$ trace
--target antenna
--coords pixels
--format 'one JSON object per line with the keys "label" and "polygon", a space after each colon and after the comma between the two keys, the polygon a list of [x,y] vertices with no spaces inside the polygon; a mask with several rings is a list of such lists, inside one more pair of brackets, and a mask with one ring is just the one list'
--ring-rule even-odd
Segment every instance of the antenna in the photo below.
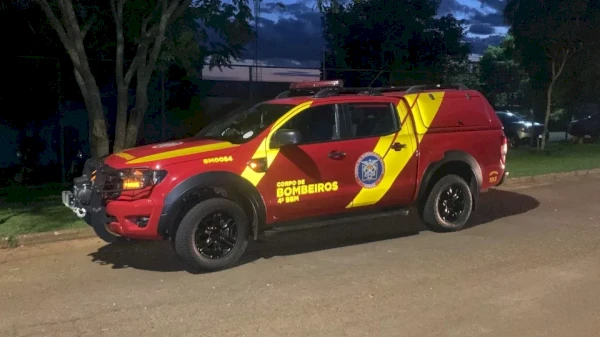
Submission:
{"label": "antenna", "polygon": [[373,83],[380,77],[383,72],[383,70],[381,70],[373,80],[369,83],[368,87],[370,88]]}

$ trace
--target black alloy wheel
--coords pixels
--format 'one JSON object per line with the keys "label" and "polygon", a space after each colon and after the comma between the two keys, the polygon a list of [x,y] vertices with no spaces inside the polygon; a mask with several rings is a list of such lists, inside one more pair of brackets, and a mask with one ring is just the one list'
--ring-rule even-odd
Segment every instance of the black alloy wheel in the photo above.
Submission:
{"label": "black alloy wheel", "polygon": [[473,209],[473,194],[469,185],[465,179],[457,175],[449,174],[439,179],[432,187],[422,205],[421,219],[430,230],[437,232],[449,232],[458,231],[465,227],[471,216]]}
{"label": "black alloy wheel", "polygon": [[212,259],[217,259],[225,257],[234,248],[237,243],[237,228],[234,220],[232,216],[224,212],[215,212],[210,214],[200,221],[200,223],[196,230],[195,239],[196,248],[202,256]]}
{"label": "black alloy wheel", "polygon": [[444,221],[452,223],[459,219],[463,213],[465,209],[465,196],[461,188],[458,184],[452,184],[443,190],[438,200],[438,211],[441,217]]}
{"label": "black alloy wheel", "polygon": [[213,198],[201,202],[188,211],[181,221],[172,240],[176,253],[194,269],[205,271],[215,271],[229,268],[235,265],[246,250],[249,239],[249,224],[248,216],[242,207],[232,200],[221,198]]}

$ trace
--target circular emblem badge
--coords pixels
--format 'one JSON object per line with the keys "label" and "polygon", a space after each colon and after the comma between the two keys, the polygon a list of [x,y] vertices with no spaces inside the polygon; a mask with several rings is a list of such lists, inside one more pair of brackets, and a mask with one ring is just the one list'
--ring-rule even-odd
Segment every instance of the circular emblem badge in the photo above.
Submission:
{"label": "circular emblem badge", "polygon": [[377,186],[380,182],[385,172],[385,166],[382,157],[378,154],[374,152],[366,152],[359,157],[355,165],[355,178],[357,183],[364,188],[373,188]]}
{"label": "circular emblem badge", "polygon": [[171,142],[159,144],[157,145],[151,147],[153,148],[163,148],[176,146],[182,144],[183,142],[179,141],[181,142]]}

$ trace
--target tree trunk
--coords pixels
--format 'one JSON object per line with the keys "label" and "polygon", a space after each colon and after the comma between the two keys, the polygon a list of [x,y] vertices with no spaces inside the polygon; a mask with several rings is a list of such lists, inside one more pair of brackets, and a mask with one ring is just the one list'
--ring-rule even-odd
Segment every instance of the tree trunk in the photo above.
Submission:
{"label": "tree trunk", "polygon": [[553,87],[556,80],[556,78],[553,78],[548,88],[547,95],[547,101],[545,118],[544,125],[541,142],[541,150],[544,151],[545,149],[546,142],[546,138],[545,136],[548,131],[548,127],[549,119],[551,114],[552,96]]}
{"label": "tree trunk", "polygon": [[88,112],[89,124],[89,128],[90,148],[92,157],[102,157],[110,153],[109,148],[110,142],[108,137],[105,118],[99,87],[97,86],[95,78],[87,66],[81,73],[75,69],[75,76],[80,89]]}
{"label": "tree trunk", "polygon": [[129,103],[128,96],[128,87],[121,81],[117,78],[117,112],[115,130],[115,139],[113,147],[113,152],[117,153],[127,148],[126,143],[127,121],[127,115]]}
{"label": "tree trunk", "polygon": [[148,87],[150,79],[150,76],[146,76],[143,72],[142,74],[138,73],[136,89],[135,107],[130,114],[127,126],[127,132],[125,141],[125,145],[127,148],[134,147],[137,143],[138,136],[141,125],[149,104],[148,95]]}

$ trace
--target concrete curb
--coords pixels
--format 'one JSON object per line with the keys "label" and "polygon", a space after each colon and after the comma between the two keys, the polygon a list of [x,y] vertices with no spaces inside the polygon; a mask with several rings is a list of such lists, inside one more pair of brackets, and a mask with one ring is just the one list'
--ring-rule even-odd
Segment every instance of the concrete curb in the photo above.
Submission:
{"label": "concrete curb", "polygon": [[[97,237],[92,228],[86,228],[29,234],[0,238],[0,248],[7,248],[25,245],[27,246],[61,241],[83,239]],[[550,183],[590,175],[600,175],[600,168],[596,169],[584,170],[548,174],[532,176],[518,177],[514,178],[510,177],[499,187],[514,186],[541,183]]]}
{"label": "concrete curb", "polygon": [[8,248],[22,246],[27,246],[62,241],[71,240],[91,238],[96,236],[96,235],[92,228],[87,228],[66,230],[28,234],[0,238],[0,248]]}
{"label": "concrete curb", "polygon": [[509,186],[513,186],[529,184],[542,183],[549,183],[566,180],[583,176],[594,175],[600,175],[600,168],[596,169],[582,170],[575,171],[555,173],[545,174],[541,175],[518,177],[510,177],[499,187]]}

